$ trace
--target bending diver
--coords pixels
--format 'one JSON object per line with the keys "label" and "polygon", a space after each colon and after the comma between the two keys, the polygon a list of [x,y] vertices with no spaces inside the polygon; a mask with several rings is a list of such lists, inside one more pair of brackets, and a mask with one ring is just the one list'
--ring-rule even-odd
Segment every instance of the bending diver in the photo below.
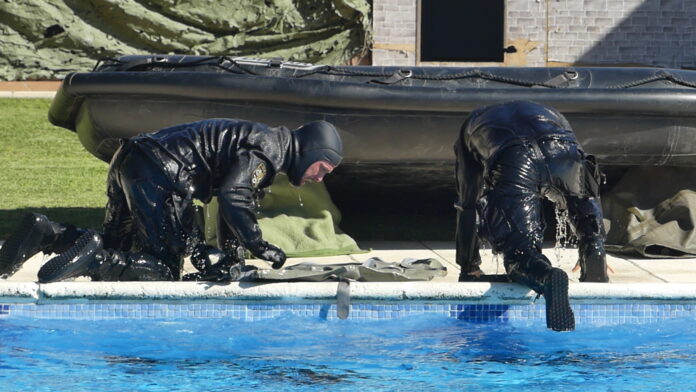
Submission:
{"label": "bending diver", "polygon": [[[261,123],[232,119],[209,119],[174,126],[123,141],[111,161],[107,181],[108,200],[102,234],[70,225],[57,223],[40,214],[29,214],[0,250],[0,277],[13,275],[25,261],[38,252],[60,254],[47,262],[38,272],[40,282],[53,282],[78,276],[89,276],[92,280],[111,281],[155,280],[180,280],[184,256],[191,254],[193,264],[202,272],[194,277],[215,280],[229,280],[229,268],[243,260],[244,248],[257,257],[272,262],[273,268],[280,268],[287,258],[282,250],[264,240],[253,210],[255,199],[262,196],[262,189],[271,185],[277,173],[286,173],[292,185],[301,186],[307,181],[319,181],[341,163],[343,147],[339,134],[333,125],[325,121],[310,122],[292,131],[283,126],[273,128]],[[214,195],[219,199],[218,236],[224,256],[214,265],[209,256],[220,251],[204,244],[195,221],[193,199],[208,203]]]}
{"label": "bending diver", "polygon": [[568,276],[562,269],[552,267],[550,261],[541,253],[544,228],[541,200],[545,197],[566,207],[579,242],[579,264],[582,282],[608,282],[604,244],[605,236],[599,197],[600,174],[593,156],[584,153],[565,117],[552,108],[525,101],[515,101],[480,108],[472,112],[463,125],[454,149],[457,157],[456,177],[459,200],[455,206],[457,210],[456,258],[461,269],[459,281],[488,281],[480,268],[479,240],[483,239],[490,243],[494,252],[503,254],[506,271],[510,279],[529,287],[545,297],[547,326],[555,330],[574,330],[574,316],[568,300]]}

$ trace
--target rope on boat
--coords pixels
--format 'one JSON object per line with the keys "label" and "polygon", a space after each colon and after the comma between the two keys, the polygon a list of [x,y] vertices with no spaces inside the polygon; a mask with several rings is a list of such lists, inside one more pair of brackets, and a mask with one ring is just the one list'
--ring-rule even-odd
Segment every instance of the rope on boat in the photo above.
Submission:
{"label": "rope on boat", "polygon": [[[238,63],[232,58],[225,56],[209,56],[196,60],[183,63],[167,61],[165,57],[150,57],[129,61],[124,61],[119,59],[109,58],[103,58],[97,61],[92,71],[96,72],[101,65],[108,66],[116,66],[118,71],[145,71],[154,68],[181,68],[192,67],[207,63],[208,65],[220,68],[228,72],[242,74],[258,75],[258,74]],[[228,61],[232,67],[238,68],[241,72],[236,71],[225,65],[225,61]],[[216,63],[211,63],[212,59]]]}
{"label": "rope on boat", "polygon": [[[228,56],[211,56],[184,63],[174,62],[168,62],[165,57],[154,56],[131,61],[127,61],[111,58],[103,58],[99,60],[92,71],[97,71],[100,66],[116,66],[121,71],[144,70],[157,67],[166,68],[178,68],[191,67],[207,63],[224,71],[239,74],[245,74],[257,76],[263,76],[248,67],[238,62],[233,58]],[[408,78],[422,80],[429,80],[438,81],[476,78],[527,87],[534,87],[559,88],[560,86],[546,82],[539,82],[507,77],[486,72],[479,69],[474,69],[469,71],[443,75],[426,75],[410,74]],[[356,76],[378,78],[388,78],[394,75],[383,72],[376,72],[364,71],[326,65],[318,67],[306,72],[288,76],[294,78],[302,78],[317,74],[337,76]],[[656,81],[665,80],[685,87],[696,88],[696,82],[691,82],[669,72],[662,71],[643,79],[606,87],[612,89],[625,89],[639,86]]]}
{"label": "rope on boat", "polygon": [[[473,78],[477,78],[529,87],[537,86],[551,88],[557,88],[557,86],[541,82],[537,82],[511,78],[497,75],[482,71],[478,69],[475,69],[470,71],[446,75],[411,75],[410,79],[427,80],[452,80]],[[382,72],[375,72],[357,71],[341,68],[328,67],[314,70],[294,77],[299,78],[319,73],[328,75],[347,76],[381,77],[387,78],[393,75]]]}
{"label": "rope on boat", "polygon": [[667,80],[676,84],[682,85],[687,87],[696,88],[696,83],[690,82],[668,72],[660,71],[654,75],[640,80],[623,84],[608,87],[614,89],[630,88],[638,86],[652,82],[662,80]]}

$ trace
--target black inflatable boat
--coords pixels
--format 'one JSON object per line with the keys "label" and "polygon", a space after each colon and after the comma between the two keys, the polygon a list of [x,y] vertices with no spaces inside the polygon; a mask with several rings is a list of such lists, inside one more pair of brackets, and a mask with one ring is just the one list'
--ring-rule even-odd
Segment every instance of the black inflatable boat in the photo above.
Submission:
{"label": "black inflatable boat", "polygon": [[293,127],[310,120],[323,119],[333,122],[342,130],[346,160],[332,180],[339,187],[343,184],[352,188],[356,176],[361,184],[390,188],[411,185],[423,187],[452,187],[453,145],[460,126],[468,112],[477,107],[501,101],[526,99],[554,106],[567,116],[585,149],[606,166],[656,165],[696,167],[696,71],[648,68],[482,68],[331,66],[246,58],[178,56],[127,56],[102,62],[92,72],[74,73],[66,77],[53,102],[49,115],[52,123],[76,132],[86,149],[100,159],[108,161],[115,150],[117,139],[179,123],[213,117],[234,117]]}

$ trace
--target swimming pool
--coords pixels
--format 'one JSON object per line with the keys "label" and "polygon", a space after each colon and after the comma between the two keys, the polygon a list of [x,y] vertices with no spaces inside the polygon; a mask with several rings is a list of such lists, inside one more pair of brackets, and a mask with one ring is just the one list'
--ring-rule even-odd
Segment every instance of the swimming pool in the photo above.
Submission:
{"label": "swimming pool", "polygon": [[513,305],[450,303],[353,303],[349,320],[337,320],[335,305],[324,303],[283,304],[255,303],[140,303],[12,304],[0,305],[0,390],[73,391],[218,391],[250,388],[261,391],[298,390],[352,391],[357,390],[550,390],[692,390],[696,384],[696,306],[690,303],[573,305],[578,321],[578,331],[558,334],[544,329],[543,304]]}
{"label": "swimming pool", "polygon": [[545,328],[543,298],[534,303],[534,292],[515,284],[410,282],[350,283],[351,304],[348,320],[338,320],[336,308],[337,282],[252,284],[245,283],[215,284],[199,282],[71,282],[47,284],[0,282],[0,390],[75,391],[221,391],[246,389],[263,390],[445,390],[520,390],[560,388],[567,390],[693,390],[696,352],[693,323],[696,318],[696,284],[572,284],[569,289],[578,329],[569,333],[554,333]]}

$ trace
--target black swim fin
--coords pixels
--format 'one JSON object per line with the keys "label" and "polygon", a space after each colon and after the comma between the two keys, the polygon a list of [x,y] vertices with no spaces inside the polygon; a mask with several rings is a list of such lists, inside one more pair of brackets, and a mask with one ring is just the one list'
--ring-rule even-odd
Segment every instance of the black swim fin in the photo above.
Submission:
{"label": "black swim fin", "polygon": [[0,278],[8,278],[18,271],[26,261],[36,254],[40,252],[47,236],[52,235],[51,227],[51,223],[46,216],[34,213],[29,213],[23,217],[19,225],[0,249]]}
{"label": "black swim fin", "polygon": [[96,256],[102,250],[103,244],[102,237],[95,231],[89,230],[80,236],[71,248],[50,260],[39,269],[38,276],[40,283],[49,283],[80,276],[87,276],[90,271],[96,264]]}
{"label": "black swim fin", "polygon": [[558,268],[553,268],[547,276],[544,285],[544,291],[543,293],[546,305],[546,317],[547,327],[555,331],[571,331],[575,329],[575,320],[573,312],[568,299],[568,276],[564,271]]}

